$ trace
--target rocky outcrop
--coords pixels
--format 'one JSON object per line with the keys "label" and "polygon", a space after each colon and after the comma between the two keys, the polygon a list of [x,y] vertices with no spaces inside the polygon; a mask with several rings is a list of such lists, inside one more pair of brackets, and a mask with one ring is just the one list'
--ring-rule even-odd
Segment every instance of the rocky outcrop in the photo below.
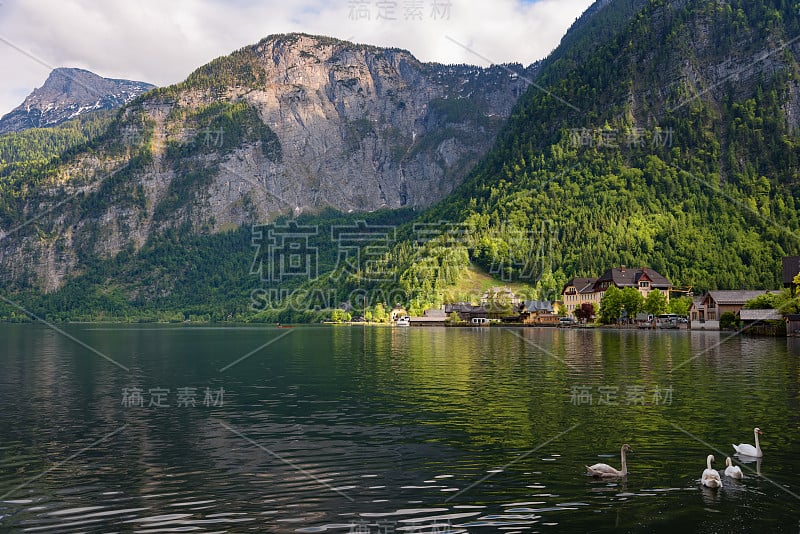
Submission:
{"label": "rocky outcrop", "polygon": [[223,230],[245,224],[268,222],[279,215],[294,215],[332,208],[345,212],[366,212],[384,208],[425,207],[442,199],[461,183],[475,163],[487,152],[519,96],[524,92],[536,68],[517,65],[485,67],[421,63],[405,50],[375,48],[300,33],[270,37],[200,68],[181,84],[154,91],[126,106],[101,145],[75,156],[54,175],[51,187],[37,191],[18,218],[22,221],[44,211],[48,214],[23,230],[0,240],[0,263],[5,273],[22,273],[47,291],[58,287],[92,258],[110,258],[123,249],[139,249],[151,235],[175,228],[193,232]]}

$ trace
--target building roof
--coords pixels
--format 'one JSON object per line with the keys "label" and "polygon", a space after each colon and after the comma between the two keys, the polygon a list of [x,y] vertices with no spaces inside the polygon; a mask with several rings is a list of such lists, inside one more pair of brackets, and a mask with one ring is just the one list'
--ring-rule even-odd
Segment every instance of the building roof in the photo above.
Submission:
{"label": "building roof", "polygon": [[553,307],[552,303],[548,301],[530,300],[525,300],[521,306],[522,311],[531,312],[543,311],[553,313]]}
{"label": "building roof", "polygon": [[621,266],[609,270],[596,280],[595,284],[603,282],[612,282],[618,287],[638,287],[639,280],[644,277],[648,278],[651,282],[651,287],[668,289],[672,287],[671,282],[655,270],[645,267],[632,269]]}
{"label": "building roof", "polygon": [[779,320],[783,319],[782,315],[775,309],[742,309],[739,313],[741,321],[756,321]]}
{"label": "building roof", "polygon": [[597,279],[596,278],[588,277],[575,277],[567,282],[562,290],[562,294],[566,291],[567,287],[574,286],[578,292],[580,292],[587,287],[592,288]]}
{"label": "building roof", "polygon": [[595,288],[596,279],[593,279],[592,282],[591,282],[579,290],[579,293],[584,294],[590,294],[595,292],[594,286]]}
{"label": "building roof", "polygon": [[438,317],[433,317],[425,316],[423,317],[410,317],[409,321],[413,324],[414,322],[419,324],[424,323],[444,323],[448,319],[444,316]]}
{"label": "building roof", "polygon": [[452,313],[454,311],[458,313],[466,312],[467,313],[488,313],[487,307],[483,305],[476,306],[468,303],[458,303],[456,304],[449,304],[445,305],[445,313],[448,314]]}
{"label": "building roof", "polygon": [[696,309],[700,309],[703,305],[704,300],[705,296],[693,296],[692,299],[692,303],[691,307],[695,308]]}
{"label": "building roof", "polygon": [[800,271],[800,256],[788,256],[783,258],[782,262],[783,282],[784,287],[789,287],[792,285],[793,279]]}
{"label": "building roof", "polygon": [[444,310],[440,309],[429,309],[424,311],[423,316],[428,318],[446,319],[447,315]]}
{"label": "building roof", "polygon": [[743,305],[748,301],[767,293],[777,294],[779,291],[772,290],[768,291],[762,290],[713,290],[715,291],[708,291],[707,298],[710,298],[719,305]]}

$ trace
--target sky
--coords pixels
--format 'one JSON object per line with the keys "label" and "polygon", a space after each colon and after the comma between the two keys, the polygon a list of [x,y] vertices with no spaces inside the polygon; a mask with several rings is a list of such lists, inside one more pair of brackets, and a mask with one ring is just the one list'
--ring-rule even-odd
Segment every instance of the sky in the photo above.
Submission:
{"label": "sky", "polygon": [[179,82],[200,65],[273,34],[299,31],[379,46],[404,48],[425,62],[485,64],[515,62],[527,65],[546,56],[558,43],[570,25],[591,5],[592,0],[181,0],[0,0],[0,116],[19,105],[33,89],[42,85],[53,67],[79,67],[106,77],[139,80],[161,86]]}

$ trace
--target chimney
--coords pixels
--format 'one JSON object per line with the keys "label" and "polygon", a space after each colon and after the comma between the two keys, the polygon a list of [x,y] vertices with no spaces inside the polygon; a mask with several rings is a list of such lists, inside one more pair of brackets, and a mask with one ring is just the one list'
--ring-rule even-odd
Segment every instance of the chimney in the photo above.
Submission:
{"label": "chimney", "polygon": [[625,265],[621,265],[620,269],[622,273],[625,273],[626,271],[626,267]]}

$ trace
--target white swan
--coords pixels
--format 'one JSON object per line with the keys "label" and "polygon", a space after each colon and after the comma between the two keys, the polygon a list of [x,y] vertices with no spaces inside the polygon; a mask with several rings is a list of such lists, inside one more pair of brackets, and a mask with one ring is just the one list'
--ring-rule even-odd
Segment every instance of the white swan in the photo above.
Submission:
{"label": "white swan", "polygon": [[763,453],[761,449],[759,444],[759,440],[758,436],[763,433],[758,427],[754,428],[755,447],[749,444],[732,445],[738,454],[746,456],[754,457],[758,458],[763,457]]}
{"label": "white swan", "polygon": [[733,466],[731,458],[727,456],[726,461],[726,468],[724,474],[728,477],[736,479],[743,479],[743,474],[741,468],[738,466]]}
{"label": "white swan", "polygon": [[624,477],[627,475],[626,452],[633,452],[631,448],[628,444],[623,444],[621,448],[621,470],[618,470],[604,463],[598,463],[591,466],[586,466],[588,472],[587,474],[597,477]]}
{"label": "white swan", "polygon": [[711,488],[717,488],[722,487],[722,481],[720,476],[718,472],[711,467],[712,462],[715,460],[713,455],[708,455],[707,460],[707,467],[702,474],[701,481],[704,486]]}

